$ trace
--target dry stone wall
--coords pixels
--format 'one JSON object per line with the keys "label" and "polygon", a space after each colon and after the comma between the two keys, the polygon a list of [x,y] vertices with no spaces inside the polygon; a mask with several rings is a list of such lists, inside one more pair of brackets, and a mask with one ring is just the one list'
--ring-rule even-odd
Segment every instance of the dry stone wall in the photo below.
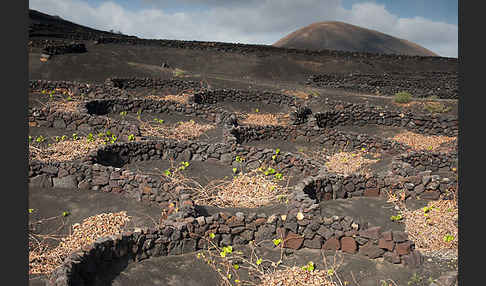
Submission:
{"label": "dry stone wall", "polygon": [[[241,163],[243,168],[255,169],[261,166],[273,164],[274,168],[283,174],[298,174],[302,176],[316,175],[319,171],[318,163],[290,153],[282,153],[276,160],[272,159],[274,150],[251,147],[247,148],[223,143],[211,144],[193,141],[181,142],[167,139],[149,142],[138,142],[111,144],[101,148],[82,159],[75,162],[58,162],[46,163],[35,161],[29,162],[29,177],[31,186],[90,189],[106,192],[118,193],[137,200],[156,203],[165,207],[174,197],[164,184],[168,181],[162,176],[153,176],[145,175],[140,172],[134,172],[123,168],[126,164],[150,160],[165,160],[198,161],[216,160],[229,167]],[[236,162],[236,155],[245,158],[245,163]],[[305,203],[312,203],[308,199]]]}
{"label": "dry stone wall", "polygon": [[403,162],[395,161],[390,171],[368,175],[356,174],[352,174],[347,176],[329,173],[323,168],[318,176],[308,177],[302,180],[295,188],[296,195],[302,192],[318,202],[327,200],[357,197],[379,197],[388,198],[388,195],[403,193],[406,199],[417,198],[432,200],[436,200],[440,197],[448,197],[454,193],[457,188],[457,178],[443,177],[439,175],[432,175],[432,171],[428,170],[409,175],[403,173],[403,168],[407,168]]}
{"label": "dry stone wall", "polygon": [[215,104],[219,102],[225,101],[240,102],[250,103],[257,102],[265,104],[269,104],[284,105],[291,107],[297,107],[297,101],[295,97],[288,96],[283,94],[266,91],[261,92],[255,91],[232,89],[217,89],[215,90],[207,90],[200,92],[194,94],[193,101],[199,104]]}
{"label": "dry stone wall", "polygon": [[454,116],[434,115],[436,114],[424,115],[394,111],[379,111],[373,108],[366,109],[363,105],[359,111],[351,110],[321,112],[313,114],[315,121],[315,125],[321,128],[331,128],[337,126],[350,125],[363,126],[367,124],[373,124],[397,127],[401,127],[416,133],[432,135],[458,136],[458,118]]}
{"label": "dry stone wall", "polygon": [[231,136],[234,136],[237,143],[241,144],[254,141],[276,139],[285,141],[311,142],[330,150],[354,151],[363,148],[370,152],[385,152],[393,155],[409,151],[410,147],[394,141],[362,134],[351,132],[343,132],[329,128],[316,129],[308,125],[268,126],[251,125],[253,126],[237,126],[230,129]]}
{"label": "dry stone wall", "polygon": [[56,55],[74,53],[84,53],[88,51],[83,43],[79,43],[71,42],[73,43],[66,44],[46,45],[42,50],[43,53],[50,55]]}
{"label": "dry stone wall", "polygon": [[81,102],[78,108],[78,112],[66,112],[54,107],[49,107],[33,108],[29,109],[28,118],[29,122],[35,123],[35,126],[40,127],[63,129],[70,131],[77,131],[86,134],[91,133],[95,134],[99,132],[104,132],[108,130],[120,137],[126,140],[129,135],[140,136],[139,127],[126,121],[116,121],[107,117],[96,116],[88,114],[87,108]]}
{"label": "dry stone wall", "polygon": [[456,58],[433,57],[394,55],[353,52],[330,50],[315,51],[286,48],[281,48],[268,45],[237,44],[233,43],[192,41],[168,40],[156,40],[121,37],[100,37],[94,40],[96,44],[117,44],[140,45],[156,46],[172,48],[203,50],[210,50],[222,52],[230,52],[244,54],[257,54],[262,56],[274,54],[275,55],[288,55],[293,54],[311,56],[330,56],[347,60],[360,61],[364,63],[371,63],[377,60],[382,60],[388,62],[389,64],[398,63],[405,65],[408,63],[426,62],[437,63],[446,63],[457,64],[458,62]]}
{"label": "dry stone wall", "polygon": [[341,73],[311,75],[307,81],[307,84],[317,87],[326,88],[336,88],[373,94],[379,94],[387,96],[392,96],[398,92],[405,91],[411,93],[413,97],[417,97],[422,98],[432,96],[436,96],[443,99],[458,99],[458,72],[441,72],[435,71],[433,72],[416,72],[412,73],[396,72],[380,74],[363,74],[358,72],[345,74]]}
{"label": "dry stone wall", "polygon": [[[346,216],[319,217],[312,207],[304,210],[291,209],[285,213],[269,215],[253,213],[245,214],[240,212],[233,215],[223,212],[217,213],[209,217],[184,215],[174,220],[168,219],[158,228],[142,228],[125,232],[116,236],[100,238],[94,243],[66,259],[63,265],[55,270],[48,285],[91,285],[104,274],[102,272],[118,261],[139,261],[152,257],[178,255],[204,249],[208,246],[209,234],[214,234],[213,242],[219,246],[234,245],[244,245],[252,240],[272,248],[272,239],[282,238],[282,247],[292,249],[308,248],[312,249],[339,250],[348,253],[362,255],[371,259],[382,257],[391,263],[400,263],[409,267],[419,267],[423,261],[421,254],[415,250],[415,246],[406,233],[399,231],[384,230],[378,226],[372,226],[361,220]],[[182,212],[191,213],[194,205],[192,201],[182,196],[180,204],[184,207]]]}

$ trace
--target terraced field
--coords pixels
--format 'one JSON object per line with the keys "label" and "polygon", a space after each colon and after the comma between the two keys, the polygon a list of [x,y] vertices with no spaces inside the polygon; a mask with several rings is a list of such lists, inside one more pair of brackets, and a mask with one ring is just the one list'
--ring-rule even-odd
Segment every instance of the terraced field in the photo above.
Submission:
{"label": "terraced field", "polygon": [[[457,227],[457,144],[458,128],[457,59],[436,57],[416,57],[330,51],[315,52],[259,45],[167,40],[148,40],[89,29],[32,11],[29,35],[29,269],[30,285],[275,285],[390,286],[404,285],[457,286],[458,232]],[[395,92],[409,92],[413,97],[406,103],[395,102]]]}
{"label": "terraced field", "polygon": [[[424,233],[411,237],[409,228],[415,224],[413,213],[434,213],[444,209],[428,207],[431,202],[454,202],[457,184],[457,117],[445,114],[429,115],[399,110],[388,111],[374,105],[326,100],[327,111],[316,111],[309,107],[314,99],[267,91],[232,89],[182,89],[178,92],[157,92],[160,82],[149,87],[132,85],[142,81],[134,78],[109,78],[102,84],[83,84],[75,82],[31,81],[29,117],[31,236],[31,285],[48,279],[52,285],[200,285],[255,283],[271,283],[271,273],[292,273],[336,285],[386,285],[378,283],[428,285],[433,279],[452,280],[450,271],[457,268],[457,225],[449,224],[448,242],[422,243]],[[334,269],[336,274],[299,271],[294,265],[305,266],[311,260],[316,269]],[[128,216],[118,229],[107,217],[121,215]],[[100,212],[106,214],[105,221],[90,224]],[[442,222],[428,222],[431,233]],[[91,225],[80,234],[75,231],[85,223]],[[70,238],[81,240],[69,247]],[[324,266],[332,257],[335,264]]]}

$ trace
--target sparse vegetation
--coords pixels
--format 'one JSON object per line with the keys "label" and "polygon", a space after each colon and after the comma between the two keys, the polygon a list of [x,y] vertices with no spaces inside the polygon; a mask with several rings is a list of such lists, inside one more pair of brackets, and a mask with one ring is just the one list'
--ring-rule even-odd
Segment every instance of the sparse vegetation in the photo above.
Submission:
{"label": "sparse vegetation", "polygon": [[440,102],[427,102],[424,104],[424,108],[431,113],[445,113],[451,111],[452,108]]}
{"label": "sparse vegetation", "polygon": [[394,95],[394,101],[397,103],[402,103],[400,104],[408,103],[412,101],[412,95],[410,93],[406,92],[399,92]]}
{"label": "sparse vegetation", "polygon": [[181,77],[185,76],[186,72],[183,70],[178,68],[174,68],[176,69],[173,71],[175,77]]}
{"label": "sparse vegetation", "polygon": [[142,136],[165,137],[180,140],[188,140],[200,137],[202,135],[206,132],[214,128],[216,126],[209,124],[199,124],[192,120],[185,122],[181,122],[173,126],[166,126],[162,125],[165,121],[161,119],[154,118],[154,121],[158,124],[154,125],[143,121],[140,122],[140,130]]}
{"label": "sparse vegetation", "polygon": [[[338,258],[335,254],[332,265],[329,265],[323,252],[321,252],[323,263],[323,269],[318,269],[313,261],[308,261],[305,265],[297,266],[286,266],[283,245],[283,238],[276,238],[272,240],[274,247],[280,250],[280,258],[277,262],[266,258],[260,255],[260,245],[267,241],[262,241],[258,243],[251,241],[243,251],[236,249],[231,246],[218,247],[213,241],[216,237],[214,233],[210,233],[208,238],[204,238],[207,242],[207,248],[201,251],[196,254],[197,259],[202,260],[210,266],[220,278],[220,285],[229,286],[238,285],[273,286],[298,286],[302,285],[329,286],[344,286],[349,285],[349,281],[342,281],[339,276],[338,272],[343,262],[343,258]],[[250,276],[250,280],[242,280],[242,271],[244,271]]]}
{"label": "sparse vegetation", "polygon": [[[49,274],[63,262],[65,258],[75,251],[94,242],[97,238],[107,236],[119,234],[130,220],[125,211],[114,213],[104,213],[89,217],[83,220],[81,224],[74,224],[72,227],[72,232],[69,236],[61,237],[54,235],[56,234],[44,235],[37,234],[30,230],[34,225],[41,224],[47,221],[59,220],[61,229],[67,222],[63,219],[70,215],[70,211],[63,211],[60,216],[43,219],[29,223],[29,274]],[[60,240],[59,245],[53,248],[48,246],[47,239],[53,239]],[[29,209],[29,213],[33,213],[33,209]]]}
{"label": "sparse vegetation", "polygon": [[[35,146],[33,144],[29,144],[29,154],[32,159],[38,160],[44,162],[58,162],[69,161],[79,159],[91,152],[97,149],[100,145],[107,144],[107,142],[114,143],[116,140],[116,136],[110,132],[111,136],[110,138],[102,132],[96,139],[91,132],[86,136],[86,140],[79,140],[81,139],[77,133],[72,134],[72,140],[67,140],[67,136],[63,135],[62,137],[56,136],[54,137],[55,143],[50,143],[47,147]],[[46,138],[41,135],[36,140],[37,143],[41,143],[47,140]]]}

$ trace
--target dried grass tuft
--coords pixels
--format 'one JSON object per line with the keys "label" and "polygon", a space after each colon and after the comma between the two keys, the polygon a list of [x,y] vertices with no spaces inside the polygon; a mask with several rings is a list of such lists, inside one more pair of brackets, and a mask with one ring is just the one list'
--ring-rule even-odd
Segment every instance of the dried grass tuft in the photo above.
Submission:
{"label": "dried grass tuft", "polygon": [[245,118],[241,121],[244,124],[253,125],[257,125],[264,126],[268,125],[279,126],[287,126],[289,122],[289,115],[280,113],[276,114],[266,113],[268,114],[261,114],[255,113],[257,114],[251,114],[241,115]]}
{"label": "dried grass tuft", "polygon": [[46,147],[37,147],[29,144],[29,150],[30,158],[36,160],[43,162],[59,162],[70,161],[82,158],[98,148],[104,141],[99,138],[94,139],[94,141],[88,142],[85,138],[81,138],[77,140],[72,140],[62,141],[54,143],[50,146]]}
{"label": "dried grass tuft", "polygon": [[188,95],[186,94],[179,94],[177,95],[167,95],[162,97],[160,96],[150,95],[146,97],[148,99],[160,101],[169,101],[178,103],[183,104],[187,104],[188,102]]}
{"label": "dried grass tuft", "polygon": [[339,285],[330,280],[327,271],[321,270],[308,271],[303,269],[299,267],[294,266],[287,269],[279,270],[266,275],[262,276],[262,280],[260,286],[308,286],[336,286]]}
{"label": "dried grass tuft", "polygon": [[397,142],[402,143],[409,146],[415,150],[425,150],[432,151],[440,149],[440,146],[445,143],[450,142],[457,139],[456,137],[438,136],[428,136],[411,132],[409,131],[404,132],[400,133],[390,139]]}
{"label": "dried grass tuft", "polygon": [[380,160],[367,159],[363,157],[363,152],[339,152],[329,157],[329,158],[325,165],[329,171],[345,175],[349,175],[358,172],[365,174],[367,171],[364,167],[371,164],[379,161]]}
{"label": "dried grass tuft", "polygon": [[68,100],[64,101],[52,101],[48,103],[48,105],[51,109],[64,112],[68,112],[73,113],[78,112],[78,107],[80,103],[80,101],[74,100],[66,101]]}
{"label": "dried grass tuft", "polygon": [[189,140],[197,138],[204,134],[206,132],[216,127],[211,124],[201,124],[194,122],[196,121],[178,122],[175,126],[166,126],[162,124],[154,123],[150,122],[141,122],[140,127],[141,136],[165,137],[174,139],[179,140]]}
{"label": "dried grass tuft", "polygon": [[124,227],[130,220],[125,211],[115,213],[104,213],[89,217],[84,219],[82,223],[73,225],[73,233],[70,235],[61,239],[61,241],[57,247],[50,249],[45,242],[39,241],[31,234],[29,238],[29,274],[50,274],[56,268],[62,264],[69,255],[78,250],[93,243],[97,239],[103,237],[116,235],[121,233]]}
{"label": "dried grass tuft", "polygon": [[[424,209],[418,209],[413,211],[405,209],[401,211],[404,218],[405,229],[411,238],[415,243],[417,249],[427,252],[448,249],[457,251],[458,243],[458,227],[457,223],[458,217],[458,208],[457,200],[442,200],[432,201],[427,204],[429,211],[425,212]],[[448,242],[444,240],[448,235],[454,238]]]}
{"label": "dried grass tuft", "polygon": [[290,192],[289,187],[278,184],[277,181],[266,176],[257,170],[254,170],[247,173],[241,173],[233,177],[233,180],[216,180],[209,183],[207,187],[199,192],[195,201],[198,204],[203,204],[220,207],[243,207],[252,208],[264,206],[278,201],[286,197]]}

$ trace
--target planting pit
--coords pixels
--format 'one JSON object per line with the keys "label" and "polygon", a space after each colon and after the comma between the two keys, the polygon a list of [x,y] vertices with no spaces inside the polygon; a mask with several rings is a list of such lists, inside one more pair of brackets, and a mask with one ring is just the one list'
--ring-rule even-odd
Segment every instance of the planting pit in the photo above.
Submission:
{"label": "planting pit", "polygon": [[[61,238],[66,238],[75,231],[75,224],[79,224],[87,218],[104,214],[125,212],[129,220],[122,228],[122,230],[143,226],[153,226],[160,219],[161,209],[155,206],[146,205],[132,200],[127,200],[118,195],[88,190],[81,190],[73,188],[68,189],[29,187],[29,207],[32,211],[29,215],[29,239],[33,250],[41,246],[43,251],[37,252],[37,256],[53,251],[60,244]],[[54,259],[58,255],[64,255],[68,249],[64,247],[64,251],[54,251],[49,257],[45,257],[42,264],[34,263],[33,274],[43,274],[57,265],[61,264],[62,260]],[[106,224],[100,224],[98,229],[93,229],[92,236],[96,230],[100,232],[103,227],[105,231],[115,231],[114,225]],[[78,242],[73,245],[85,242],[79,240],[80,237],[88,237],[89,233],[77,233]],[[91,236],[90,241],[95,238]],[[123,218],[124,214],[118,217]]]}
{"label": "planting pit", "polygon": [[363,126],[350,125],[338,126],[332,128],[342,132],[351,132],[360,134],[364,134],[375,137],[380,138],[387,138],[392,137],[402,132],[406,131],[405,129],[398,127],[388,126],[373,124],[367,124]]}
{"label": "planting pit", "polygon": [[271,113],[250,113],[246,114],[238,113],[237,116],[240,119],[239,122],[244,125],[256,125],[265,126],[269,125],[276,126],[285,126],[289,124],[289,115],[287,114],[279,113],[275,114]]}
{"label": "planting pit", "polygon": [[29,156],[33,159],[42,162],[59,162],[72,161],[82,159],[90,153],[97,150],[104,142],[101,138],[97,138],[89,142],[84,138],[78,140],[74,140],[70,138],[69,139],[53,143],[47,143],[51,146],[42,146],[31,144],[29,146]]}
{"label": "planting pit", "polygon": [[82,131],[66,131],[68,130],[62,128],[44,127],[34,126],[30,126],[28,130],[28,135],[32,137],[33,141],[34,140],[40,136],[42,136],[47,140],[44,142],[50,143],[54,143],[56,142],[55,138],[57,136],[61,137],[65,134],[68,139],[71,139],[73,133],[74,133],[78,134],[81,138],[87,135],[87,133]]}
{"label": "planting pit", "polygon": [[108,117],[114,120],[118,121],[122,120],[139,127],[141,135],[147,139],[166,138],[170,138],[178,140],[191,140],[196,139],[211,143],[222,142],[223,138],[223,128],[214,124],[214,123],[204,119],[192,116],[188,116],[176,113],[147,113],[143,112],[140,114],[126,112],[126,115],[114,114],[109,114]]}
{"label": "planting pit", "polygon": [[[191,178],[203,186],[206,186],[210,181],[217,180],[221,180],[227,178],[232,178],[233,174],[231,165],[224,164],[217,160],[209,159],[205,161],[188,161],[189,165],[182,173],[186,178]],[[133,171],[138,171],[148,175],[160,176],[164,175],[164,171],[171,169],[171,167],[179,168],[181,165],[182,160],[177,160],[173,161],[167,160],[150,160],[144,161],[132,162],[123,166],[123,168]]]}
{"label": "planting pit", "polygon": [[244,173],[240,173],[231,178],[210,183],[208,192],[198,193],[195,199],[196,205],[209,205],[223,208],[230,207],[256,208],[277,203],[285,202],[289,194],[292,189],[280,181],[269,176],[265,176],[261,171],[254,170]]}
{"label": "planting pit", "polygon": [[110,101],[88,101],[85,106],[89,115],[106,115],[112,112],[112,105]]}
{"label": "planting pit", "polygon": [[[107,274],[105,279],[101,278],[99,285],[125,286],[132,285],[141,285],[206,286],[220,285],[220,275],[227,276],[227,268],[232,275],[231,281],[238,279],[245,285],[244,281],[250,281],[256,285],[313,285],[311,284],[300,284],[309,280],[288,281],[292,284],[277,284],[282,277],[278,276],[274,284],[261,284],[256,271],[247,269],[248,263],[240,262],[238,270],[234,270],[230,259],[220,257],[219,252],[212,250],[217,268],[222,269],[220,274],[206,262],[202,255],[209,257],[207,251],[200,251],[193,253],[179,255],[154,257],[136,263],[129,262],[113,268]],[[430,277],[435,279],[439,277],[438,273],[454,270],[443,261],[442,266],[426,261],[421,269],[411,269],[389,263],[385,261],[372,260],[360,255],[355,255],[327,250],[322,252],[316,249],[305,249],[297,251],[284,250],[281,264],[276,270],[289,274],[291,267],[298,267],[299,271],[311,261],[314,263],[315,271],[323,271],[328,281],[334,282],[328,286],[346,285],[350,286],[367,285],[376,285],[377,281],[383,280],[398,285],[406,285],[412,278],[416,274],[426,280]],[[234,252],[241,251],[244,258],[255,263],[257,257],[261,257],[264,261],[259,268],[269,274],[276,271],[270,262],[278,262],[281,258],[280,248],[273,248],[261,246],[254,248],[254,255],[250,246],[239,246],[232,248]],[[332,278],[327,275],[329,269],[333,269],[335,274]]]}
{"label": "planting pit", "polygon": [[264,114],[266,113],[271,114],[282,113],[286,113],[290,112],[290,107],[286,105],[281,105],[268,103],[258,102],[259,101],[251,102],[238,102],[226,100],[224,101],[217,102],[217,105],[230,112],[235,113],[241,113],[245,114],[252,113],[257,113]]}
{"label": "planting pit", "polygon": [[443,150],[448,151],[451,149],[446,147],[448,146],[442,147],[442,146],[454,141],[457,140],[457,137],[437,136],[427,136],[420,134],[414,133],[409,131],[400,132],[389,139],[409,146],[413,149],[418,151],[422,150],[433,151]]}

